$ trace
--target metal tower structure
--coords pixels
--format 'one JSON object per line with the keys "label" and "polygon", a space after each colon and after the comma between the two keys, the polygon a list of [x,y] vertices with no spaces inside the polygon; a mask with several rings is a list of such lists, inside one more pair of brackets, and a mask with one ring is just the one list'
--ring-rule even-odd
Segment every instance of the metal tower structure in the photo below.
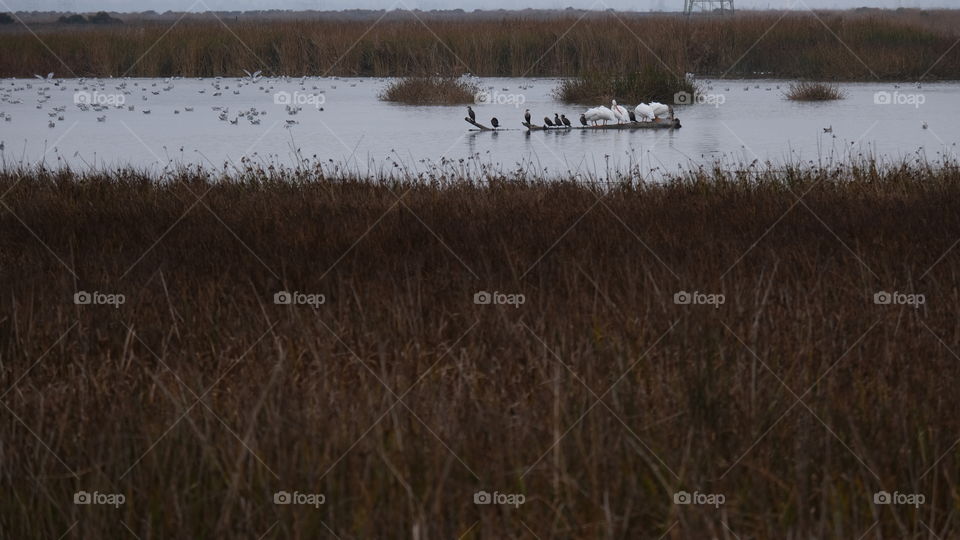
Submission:
{"label": "metal tower structure", "polygon": [[695,12],[703,12],[724,14],[728,12],[734,14],[734,0],[684,0],[685,5],[684,10],[685,15],[690,15]]}

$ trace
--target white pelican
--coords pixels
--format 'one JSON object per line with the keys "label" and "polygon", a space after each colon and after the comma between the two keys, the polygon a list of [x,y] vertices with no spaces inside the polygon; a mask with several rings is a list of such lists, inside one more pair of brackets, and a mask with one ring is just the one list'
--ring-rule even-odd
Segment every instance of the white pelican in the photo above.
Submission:
{"label": "white pelican", "polygon": [[612,100],[612,111],[618,123],[624,122],[628,120],[627,110],[623,107],[617,104],[616,100]]}
{"label": "white pelican", "polygon": [[653,111],[655,117],[665,117],[669,116],[670,112],[670,107],[666,105],[656,102],[651,102],[650,105]]}
{"label": "white pelican", "polygon": [[597,107],[598,120],[602,120],[606,125],[606,122],[616,122],[617,118],[612,110],[604,106],[599,106],[601,107]]}
{"label": "white pelican", "polygon": [[589,108],[586,112],[582,114],[582,117],[595,125],[601,118],[600,112],[599,108]]}
{"label": "white pelican", "polygon": [[649,121],[654,119],[656,115],[652,107],[648,104],[640,103],[635,107],[635,113],[639,120],[644,121]]}

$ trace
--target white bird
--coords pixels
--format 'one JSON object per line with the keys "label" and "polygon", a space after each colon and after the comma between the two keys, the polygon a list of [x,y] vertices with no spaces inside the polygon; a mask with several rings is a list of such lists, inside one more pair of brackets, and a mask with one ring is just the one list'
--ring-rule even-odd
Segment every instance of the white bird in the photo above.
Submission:
{"label": "white bird", "polygon": [[640,103],[635,107],[635,113],[638,119],[644,121],[650,121],[654,119],[656,115],[652,107],[648,104]]}
{"label": "white bird", "polygon": [[655,117],[668,117],[670,113],[670,107],[666,105],[656,102],[651,102],[649,105],[654,113]]}
{"label": "white bird", "polygon": [[833,131],[832,124],[830,127],[826,128],[823,129],[824,133],[833,133]]}
{"label": "white bird", "polygon": [[601,119],[600,118],[599,108],[591,108],[583,113],[583,117],[589,122],[594,124]]}
{"label": "white bird", "polygon": [[607,122],[616,122],[617,118],[612,110],[604,106],[600,106],[596,108],[598,117],[598,120],[603,121],[605,125]]}
{"label": "white bird", "polygon": [[617,104],[616,100],[612,100],[612,111],[618,123],[621,123],[629,120],[627,109]]}

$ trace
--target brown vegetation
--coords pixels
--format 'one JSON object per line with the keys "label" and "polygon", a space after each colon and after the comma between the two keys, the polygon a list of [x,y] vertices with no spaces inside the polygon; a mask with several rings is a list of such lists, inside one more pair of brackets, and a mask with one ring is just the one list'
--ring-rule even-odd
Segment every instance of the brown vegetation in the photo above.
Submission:
{"label": "brown vegetation", "polygon": [[393,81],[384,89],[380,95],[381,100],[413,105],[442,105],[473,104],[480,90],[479,86],[461,78],[445,77],[409,77]]}
{"label": "brown vegetation", "polygon": [[543,20],[509,13],[499,19],[431,19],[430,15],[398,12],[375,25],[370,21],[212,21],[171,24],[147,23],[85,29],[60,27],[34,35],[25,31],[0,33],[0,76],[28,76],[53,71],[63,76],[242,76],[243,70],[263,70],[265,74],[362,76],[457,75],[469,72],[484,76],[574,76],[592,73],[629,73],[652,64],[682,75],[687,72],[713,76],[744,77],[773,76],[816,80],[891,79],[960,79],[960,48],[953,48],[960,25],[960,14],[952,11],[865,12],[806,13],[746,12],[731,18],[684,18],[679,16],[600,13]]}
{"label": "brown vegetation", "polygon": [[589,73],[579,77],[561,81],[552,93],[558,100],[568,103],[591,104],[610,102],[613,98],[632,103],[650,102],[654,101],[674,104],[677,93],[684,93],[692,97],[697,92],[693,83],[683,75],[654,66],[647,66],[647,68],[627,73],[611,74]]}
{"label": "brown vegetation", "polygon": [[[339,538],[520,538],[532,531],[541,538],[710,538],[732,532],[741,538],[882,537],[956,537],[960,366],[956,359],[959,258],[950,250],[960,233],[960,169],[880,168],[868,163],[849,167],[728,174],[718,171],[655,184],[624,183],[604,189],[574,182],[528,183],[493,179],[480,183],[357,179],[255,171],[222,182],[201,171],[183,172],[163,182],[132,172],[79,176],[68,172],[22,171],[0,174],[0,306],[0,441],[0,528],[8,538],[119,538],[131,531],[142,538],[319,537],[333,530]],[[873,505],[873,493],[879,490],[926,494],[923,506]],[[477,490],[525,494],[521,508],[474,505]],[[919,308],[873,303],[876,291],[924,293],[927,302]],[[78,289],[127,295],[120,308],[72,303]],[[320,308],[273,304],[279,290],[326,294]],[[121,508],[72,504],[76,491],[125,494]],[[474,304],[474,293],[485,290],[526,295],[522,307]],[[722,507],[674,505],[676,491],[724,494]],[[276,491],[325,494],[323,506],[274,505]],[[680,290],[726,295],[720,308],[673,303]]]}
{"label": "brown vegetation", "polygon": [[829,101],[845,99],[846,95],[837,85],[827,83],[802,81],[802,82],[791,84],[785,95],[789,100],[796,101]]}

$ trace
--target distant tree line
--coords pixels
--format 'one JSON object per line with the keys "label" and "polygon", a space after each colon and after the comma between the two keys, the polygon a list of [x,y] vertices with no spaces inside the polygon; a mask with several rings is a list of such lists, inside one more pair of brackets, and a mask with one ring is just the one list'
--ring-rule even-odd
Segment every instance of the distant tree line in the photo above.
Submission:
{"label": "distant tree line", "polygon": [[0,13],[0,24],[11,24],[15,22],[14,18],[9,14],[7,13]]}
{"label": "distant tree line", "polygon": [[58,22],[65,24],[122,24],[123,21],[110,15],[107,12],[101,11],[95,14],[87,16],[76,14],[66,15],[59,17]]}

